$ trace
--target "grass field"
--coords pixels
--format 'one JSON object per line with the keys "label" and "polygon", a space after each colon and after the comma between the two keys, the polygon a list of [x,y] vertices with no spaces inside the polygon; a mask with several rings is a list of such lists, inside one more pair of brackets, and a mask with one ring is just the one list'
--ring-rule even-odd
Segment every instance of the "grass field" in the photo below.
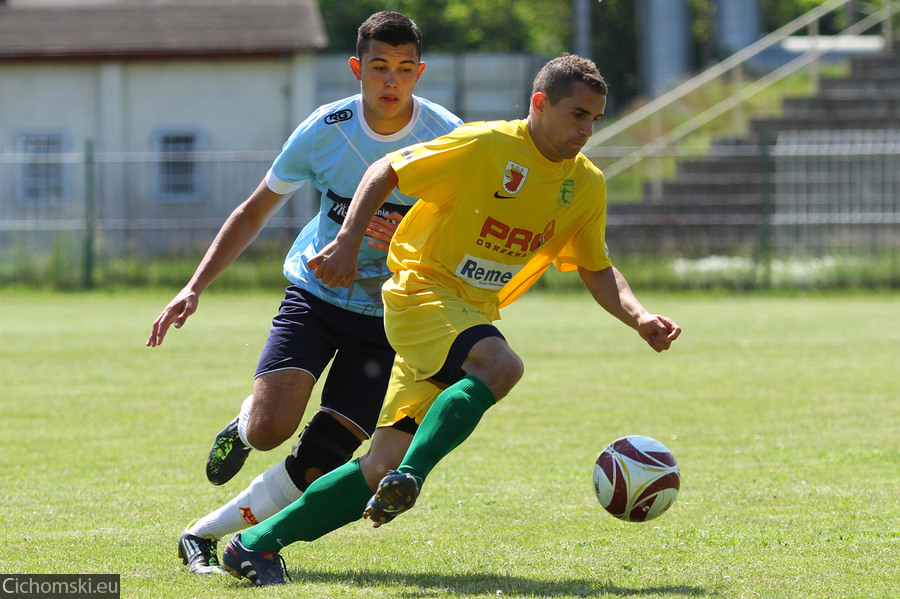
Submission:
{"label": "grass field", "polygon": [[[150,325],[173,291],[72,294],[0,290],[0,373],[3,433],[0,437],[0,573],[120,573],[124,598],[272,597],[893,597],[900,597],[900,333],[897,294],[794,297],[642,294],[647,307],[674,317],[685,329],[674,350],[655,355],[634,333],[595,307],[585,294],[530,294],[506,311],[500,327],[526,362],[526,375],[514,393],[490,411],[472,437],[435,469],[415,510],[379,530],[359,522],[311,544],[294,544],[283,552],[294,584],[261,590],[229,577],[201,578],[188,575],[175,555],[175,540],[187,522],[224,502],[283,453],[254,454],[243,472],[223,489],[209,486],[202,471],[210,441],[245,396],[270,319],[280,299],[277,292],[223,293],[212,290],[202,299],[199,313],[157,349],[143,347]],[[591,490],[592,463],[605,443],[630,432],[661,439],[678,457],[683,475],[682,493],[672,510],[648,524],[623,524],[602,511]]]}

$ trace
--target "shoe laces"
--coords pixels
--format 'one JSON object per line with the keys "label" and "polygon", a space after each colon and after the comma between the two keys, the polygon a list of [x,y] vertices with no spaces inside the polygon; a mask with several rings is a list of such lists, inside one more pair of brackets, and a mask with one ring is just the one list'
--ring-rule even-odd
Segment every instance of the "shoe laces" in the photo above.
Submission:
{"label": "shoe laces", "polygon": [[279,563],[282,575],[292,582],[293,580],[288,573],[286,563],[284,557],[278,552],[274,552],[274,558],[265,566],[257,572],[257,579],[260,580],[263,576],[268,574],[271,569],[277,564]]}

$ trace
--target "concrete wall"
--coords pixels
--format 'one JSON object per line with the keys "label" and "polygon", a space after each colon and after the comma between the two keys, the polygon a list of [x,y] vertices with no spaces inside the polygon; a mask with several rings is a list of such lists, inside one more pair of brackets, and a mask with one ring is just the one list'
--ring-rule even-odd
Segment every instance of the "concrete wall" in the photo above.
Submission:
{"label": "concrete wall", "polygon": [[[324,55],[262,60],[193,60],[0,64],[0,153],[12,152],[17,134],[35,132],[64,132],[73,151],[82,151],[85,140],[93,138],[97,152],[153,152],[153,133],[161,128],[182,127],[204,131],[207,151],[238,151],[277,150],[297,124],[305,118],[315,106],[359,92],[359,83],[353,78],[344,55]],[[415,93],[444,105],[468,121],[525,117],[533,78],[545,59],[524,54],[426,55],[426,68]]]}
{"label": "concrete wall", "polygon": [[[0,231],[72,226],[70,220],[82,218],[87,194],[82,156],[75,156],[62,167],[63,186],[33,198],[27,191],[29,176],[36,168],[22,163],[22,154],[16,154],[16,142],[24,137],[47,134],[63,138],[63,151],[81,155],[91,139],[98,169],[93,189],[98,217],[120,223],[125,232],[135,220],[168,219],[203,221],[205,227],[214,231],[232,209],[253,191],[292,129],[314,109],[315,58],[312,54],[281,58],[226,60],[179,60],[24,63],[0,65]],[[193,191],[174,198],[160,186],[159,134],[179,130],[193,132],[200,143],[196,149],[209,155],[197,160]],[[283,211],[287,216],[308,216],[308,189],[298,194],[298,204]],[[217,153],[241,153],[241,157],[218,160]]]}
{"label": "concrete wall", "polygon": [[161,127],[189,127],[205,131],[210,151],[262,150],[279,147],[295,125],[313,109],[315,99],[308,82],[315,79],[314,57],[299,56],[285,59],[211,61],[193,60],[81,63],[43,63],[5,64],[0,67],[0,152],[11,152],[16,134],[35,131],[63,131],[70,137],[73,150],[80,150],[88,138],[94,139],[96,150],[102,152],[152,151],[153,131]]}

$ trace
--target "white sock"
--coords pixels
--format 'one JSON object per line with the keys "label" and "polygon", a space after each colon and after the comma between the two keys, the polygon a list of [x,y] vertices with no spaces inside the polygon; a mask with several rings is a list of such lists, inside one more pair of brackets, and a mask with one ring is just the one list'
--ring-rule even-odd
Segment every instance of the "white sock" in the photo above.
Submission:
{"label": "white sock", "polygon": [[258,523],[272,516],[298,499],[303,494],[294,484],[287,471],[283,460],[270,469],[256,477],[249,486],[230,501],[197,521],[189,528],[188,532],[199,537],[213,536],[218,539]]}
{"label": "white sock", "polygon": [[241,440],[246,447],[256,450],[256,448],[248,441],[247,434],[247,429],[250,412],[250,408],[253,398],[252,394],[245,398],[245,399],[242,403],[238,419],[238,433]]}

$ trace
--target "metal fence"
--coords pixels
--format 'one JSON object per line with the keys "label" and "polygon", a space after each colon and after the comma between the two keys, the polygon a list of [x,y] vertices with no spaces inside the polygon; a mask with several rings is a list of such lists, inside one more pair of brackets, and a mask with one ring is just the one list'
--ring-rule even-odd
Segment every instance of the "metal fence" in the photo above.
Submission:
{"label": "metal fence", "polygon": [[772,151],[776,169],[774,179],[774,200],[771,218],[775,255],[784,258],[822,257],[838,255],[871,256],[889,255],[900,250],[900,130],[832,131],[799,131],[781,133]]}
{"label": "metal fence", "polygon": [[[34,152],[0,155],[0,283],[45,281],[53,285],[90,286],[96,272],[122,260],[143,263],[173,258],[198,260],[230,212],[256,188],[275,156],[267,152],[93,154],[89,144],[82,153]],[[667,257],[699,259],[707,255],[747,257],[748,238],[758,251],[756,258],[777,261],[860,258],[888,263],[884,276],[895,282],[900,276],[900,131],[865,131],[793,132],[780,134],[769,150],[773,167],[753,198],[724,197],[687,217],[671,206],[650,202],[610,207],[610,244],[619,255],[645,252],[659,256],[662,243]],[[314,215],[314,189],[306,185],[268,224],[261,237],[273,241],[273,259],[280,259],[297,232]],[[704,230],[711,231],[715,243],[700,245]],[[758,150],[744,147],[751,161]],[[731,172],[722,175],[732,179],[741,175]]]}
{"label": "metal fence", "polygon": [[[115,260],[150,261],[162,258],[201,255],[231,211],[249,196],[263,178],[276,154],[267,152],[239,152],[93,153],[89,144],[82,153],[25,153],[0,156],[0,282],[56,278],[65,285],[89,285],[95,269]],[[313,214],[311,186],[306,186],[271,219],[260,237],[280,240],[285,247]]]}

